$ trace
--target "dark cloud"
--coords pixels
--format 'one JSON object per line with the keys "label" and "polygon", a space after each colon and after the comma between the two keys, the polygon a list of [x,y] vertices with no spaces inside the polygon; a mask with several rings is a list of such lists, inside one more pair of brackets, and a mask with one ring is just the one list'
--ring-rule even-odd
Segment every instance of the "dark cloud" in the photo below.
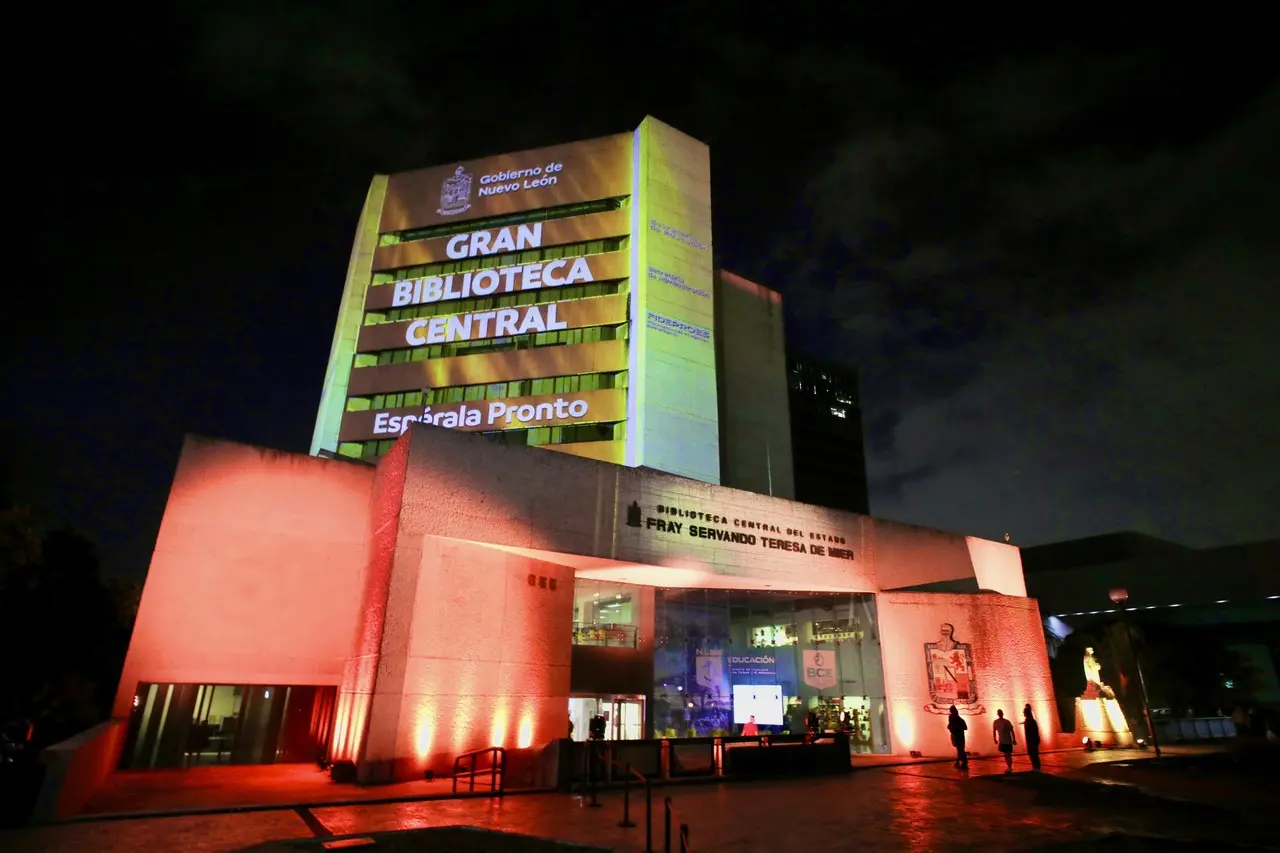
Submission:
{"label": "dark cloud", "polygon": [[1180,16],[1141,1],[1087,12],[1077,3],[1018,16],[980,4],[846,3],[835,26],[828,5],[794,3],[774,16],[727,18],[723,2],[689,0],[670,16],[649,8],[622,18],[611,4],[459,4],[446,13],[423,3],[306,4],[283,2],[159,3],[141,19],[104,6],[50,20],[60,55],[82,63],[77,90],[18,86],[12,111],[38,132],[19,134],[31,155],[15,158],[41,185],[23,198],[23,217],[39,224],[26,255],[41,262],[31,279],[40,312],[10,325],[5,397],[20,402],[10,451],[52,512],[101,537],[110,563],[139,573],[152,546],[181,433],[190,431],[294,450],[307,447],[357,212],[373,174],[620,131],[651,113],[712,145],[716,250],[723,265],[785,292],[792,342],[860,368],[877,514],[1027,543],[1130,527],[1198,543],[1276,534],[1275,369],[1276,100],[1269,34],[1245,6]]}
{"label": "dark cloud", "polygon": [[1275,287],[1280,268],[1274,235],[1280,232],[1273,175],[1280,173],[1274,140],[1280,137],[1280,91],[1243,76],[1230,96],[1205,85],[1170,98],[1157,84],[1171,57],[1141,53],[1101,58],[1072,57],[999,62],[916,97],[925,107],[906,119],[877,116],[852,130],[809,184],[815,226],[824,227],[825,254],[846,256],[834,278],[831,264],[800,265],[787,293],[802,328],[839,327],[829,349],[862,368],[875,513],[960,530],[1041,541],[1129,527],[1199,544],[1275,535],[1280,455],[1271,424],[1280,419],[1280,370],[1269,335],[1280,319]]}

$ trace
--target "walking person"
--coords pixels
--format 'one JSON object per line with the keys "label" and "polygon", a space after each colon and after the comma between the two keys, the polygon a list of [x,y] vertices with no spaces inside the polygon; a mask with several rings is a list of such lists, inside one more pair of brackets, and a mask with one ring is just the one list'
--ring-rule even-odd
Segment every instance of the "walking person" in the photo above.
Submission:
{"label": "walking person", "polygon": [[1006,775],[1012,774],[1012,760],[1013,748],[1016,743],[1016,734],[1013,724],[1008,720],[1004,718],[1003,711],[998,709],[997,718],[993,724],[993,739],[997,746],[999,751],[1004,755],[1006,764]]}
{"label": "walking person", "polygon": [[1024,708],[1024,739],[1032,769],[1038,771],[1040,767],[1039,749],[1040,745],[1040,735],[1037,721],[1035,720],[1031,706],[1027,704]]}
{"label": "walking person", "polygon": [[955,767],[968,770],[968,764],[966,746],[966,738],[967,724],[960,716],[957,708],[954,704],[950,709],[947,727],[950,734],[952,745],[956,748],[957,756]]}

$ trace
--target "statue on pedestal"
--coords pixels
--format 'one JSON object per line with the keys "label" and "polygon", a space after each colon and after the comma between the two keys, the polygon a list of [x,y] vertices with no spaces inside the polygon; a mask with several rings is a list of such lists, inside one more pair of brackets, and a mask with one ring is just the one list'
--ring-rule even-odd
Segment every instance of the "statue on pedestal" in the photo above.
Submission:
{"label": "statue on pedestal", "polygon": [[1094,648],[1086,648],[1083,660],[1083,667],[1086,680],[1085,692],[1075,701],[1076,720],[1075,735],[1094,743],[1120,747],[1133,745],[1134,738],[1113,690],[1101,680],[1101,665],[1094,656]]}
{"label": "statue on pedestal", "polygon": [[1094,655],[1094,649],[1090,647],[1085,650],[1083,661],[1083,667],[1086,679],[1086,687],[1081,699],[1114,699],[1115,695],[1113,690],[1101,680],[1101,667]]}

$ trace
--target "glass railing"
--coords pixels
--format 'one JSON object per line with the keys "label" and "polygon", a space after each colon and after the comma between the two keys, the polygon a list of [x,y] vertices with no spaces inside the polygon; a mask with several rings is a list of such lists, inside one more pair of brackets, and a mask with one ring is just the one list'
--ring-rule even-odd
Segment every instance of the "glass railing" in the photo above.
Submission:
{"label": "glass railing", "polygon": [[594,624],[574,623],[573,632],[573,645],[631,648],[638,647],[638,637],[637,626],[621,624],[599,623]]}

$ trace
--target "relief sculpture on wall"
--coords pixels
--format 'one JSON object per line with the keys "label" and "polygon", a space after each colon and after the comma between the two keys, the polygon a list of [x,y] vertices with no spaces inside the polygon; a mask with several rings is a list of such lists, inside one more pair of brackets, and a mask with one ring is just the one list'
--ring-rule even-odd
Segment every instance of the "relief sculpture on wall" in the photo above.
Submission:
{"label": "relief sculpture on wall", "polygon": [[973,715],[983,713],[984,709],[978,700],[971,644],[956,642],[954,626],[950,623],[941,623],[939,641],[924,644],[930,695],[933,702],[925,706],[924,710],[930,713],[947,714],[953,704],[961,714]]}

